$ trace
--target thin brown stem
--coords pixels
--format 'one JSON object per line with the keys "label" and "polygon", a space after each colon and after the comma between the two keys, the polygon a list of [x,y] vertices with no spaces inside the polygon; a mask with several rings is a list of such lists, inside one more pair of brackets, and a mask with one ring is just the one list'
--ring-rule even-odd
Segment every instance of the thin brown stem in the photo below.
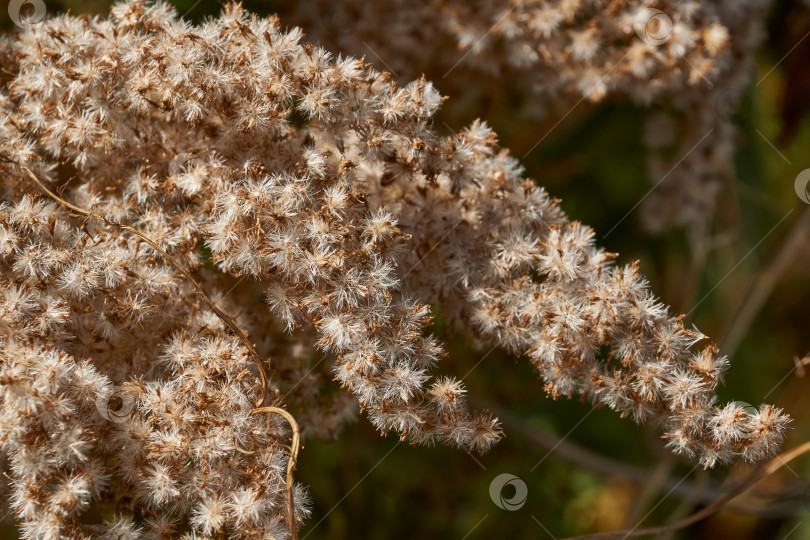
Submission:
{"label": "thin brown stem", "polygon": [[623,521],[623,526],[630,527],[639,520],[648,506],[661,491],[669,477],[674,461],[672,454],[666,454],[660,457],[648,475],[646,480],[630,505]]}
{"label": "thin brown stem", "polygon": [[[492,411],[504,424],[518,431],[537,444],[552,451],[561,458],[593,473],[609,477],[620,476],[640,485],[644,485],[651,476],[651,470],[646,467],[631,465],[607,457],[552,434],[536,428],[515,415],[479,398],[474,398],[470,400],[476,407]],[[778,517],[792,516],[803,507],[804,502],[792,490],[802,494],[806,488],[806,484],[797,484],[786,492],[758,497],[755,501],[734,501],[728,505],[735,511],[744,514]],[[673,495],[702,504],[709,504],[721,496],[724,488],[707,477],[697,483],[681,480],[672,476],[664,478],[661,488]]]}
{"label": "thin brown stem", "polygon": [[[670,516],[670,520],[674,521],[682,519],[692,513],[700,498],[700,494],[709,486],[710,477],[707,470],[698,470],[696,473],[696,479],[690,488],[689,494],[683,498],[678,506]],[[660,540],[670,540],[674,535],[676,531],[671,531],[663,536]],[[731,509],[731,502],[729,506]]]}
{"label": "thin brown stem", "polygon": [[289,424],[292,431],[292,440],[290,448],[290,453],[287,468],[286,486],[288,499],[288,524],[291,536],[291,540],[297,540],[297,530],[295,517],[294,496],[293,491],[294,485],[293,472],[296,465],[298,453],[300,446],[300,432],[297,423],[294,418],[290,413],[283,409],[276,407],[267,406],[255,408],[250,414],[255,414],[264,412],[274,414],[278,414],[285,418]]}
{"label": "thin brown stem", "polygon": [[564,540],[604,540],[651,535],[659,535],[687,527],[708,517],[719,511],[739,495],[747,491],[763,479],[772,474],[791,461],[810,451],[810,442],[805,442],[799,446],[776,456],[758,467],[733,489],[708,506],[686,518],[662,526],[645,528],[637,528],[614,532],[590,534],[568,538]]}

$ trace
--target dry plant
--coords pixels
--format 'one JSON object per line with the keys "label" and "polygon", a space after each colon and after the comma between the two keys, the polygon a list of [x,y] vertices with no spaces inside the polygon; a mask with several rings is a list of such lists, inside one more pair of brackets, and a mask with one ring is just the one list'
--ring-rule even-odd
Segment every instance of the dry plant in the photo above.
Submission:
{"label": "dry plant", "polygon": [[[452,328],[516,354],[528,353],[551,397],[578,397],[659,429],[671,449],[708,467],[738,459],[755,463],[777,453],[789,418],[770,404],[751,412],[734,403],[720,405],[714,392],[729,364],[697,329],[689,329],[651,294],[636,262],[622,265],[595,244],[592,229],[567,219],[555,200],[528,178],[483,121],[445,138],[431,129],[430,120],[444,99],[424,77],[402,87],[371,65],[301,41],[301,30],[283,31],[277,18],[259,18],[230,3],[218,18],[191,26],[165,4],[131,0],[113,6],[109,19],[57,15],[0,40],[0,171],[4,177],[0,191],[0,463],[5,477],[2,503],[18,518],[24,538],[294,537],[308,510],[306,490],[292,479],[301,436],[333,436],[360,406],[382,434],[393,432],[413,444],[442,443],[484,453],[502,436],[498,421],[489,412],[469,409],[461,381],[434,375],[443,347],[427,330],[433,304]],[[324,382],[303,366],[326,359],[335,378],[356,398],[322,394]],[[242,278],[262,293],[268,309],[229,294],[226,277]],[[95,508],[104,521],[89,524],[81,516]]]}
{"label": "dry plant", "polygon": [[651,109],[648,121],[648,174],[656,189],[642,204],[642,221],[651,232],[671,226],[693,226],[712,217],[719,194],[733,175],[732,156],[738,134],[731,120],[755,71],[753,53],[763,37],[763,20],[771,0],[702,0],[683,2],[676,0],[403,0],[368,2],[361,0],[307,0],[286,4],[285,19],[301,26],[309,38],[335,50],[352,52],[409,80],[428,72],[448,94],[460,95],[483,80],[492,82],[487,99],[509,99],[508,94],[498,95],[500,80],[511,75],[518,90],[541,99],[540,107],[563,119],[582,103],[626,98]]}

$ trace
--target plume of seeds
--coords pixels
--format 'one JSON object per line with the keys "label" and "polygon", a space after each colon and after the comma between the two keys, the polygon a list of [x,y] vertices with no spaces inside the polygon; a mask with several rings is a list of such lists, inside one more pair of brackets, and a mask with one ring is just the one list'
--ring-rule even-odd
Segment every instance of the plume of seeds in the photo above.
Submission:
{"label": "plume of seeds", "polygon": [[[132,0],[115,5],[108,20],[58,15],[1,41],[0,118],[0,336],[0,462],[10,483],[4,499],[20,521],[25,538],[186,534],[295,537],[295,525],[307,515],[306,492],[291,482],[299,432],[285,407],[295,407],[302,432],[330,436],[354,413],[345,399],[316,400],[323,384],[316,369],[322,359],[383,434],[391,430],[413,443],[444,443],[484,452],[501,436],[496,418],[467,408],[461,381],[431,375],[444,352],[428,332],[430,304],[438,304],[454,326],[516,353],[529,351],[552,397],[581,395],[642,421],[658,420],[675,451],[697,455],[706,466],[738,456],[755,461],[776,451],[788,418],[767,404],[754,413],[716,403],[713,391],[726,364],[711,345],[692,351],[699,338],[651,296],[635,264],[615,268],[584,225],[568,221],[554,200],[527,178],[483,122],[446,138],[430,129],[431,118],[443,99],[424,78],[402,87],[358,59],[337,56],[301,40],[301,30],[282,32],[277,18],[259,19],[230,3],[218,18],[193,27],[166,5]],[[79,516],[94,504],[105,519],[101,524],[84,524]],[[260,290],[267,310],[238,288],[242,280],[249,291]],[[143,524],[132,519],[136,505],[147,516]],[[257,392],[268,401],[255,409]]]}

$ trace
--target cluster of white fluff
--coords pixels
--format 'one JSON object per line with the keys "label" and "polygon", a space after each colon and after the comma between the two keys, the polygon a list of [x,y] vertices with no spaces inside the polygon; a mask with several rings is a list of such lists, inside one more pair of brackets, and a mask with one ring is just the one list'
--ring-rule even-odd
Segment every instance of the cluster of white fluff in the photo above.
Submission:
{"label": "cluster of white fluff", "polygon": [[[21,522],[24,538],[80,538],[103,531],[110,537],[135,538],[137,529],[129,518],[137,507],[145,520],[145,532],[158,539],[189,524],[208,534],[227,522],[255,535],[285,532],[285,425],[250,414],[256,390],[256,371],[238,341],[228,336],[222,322],[193,296],[193,291],[134,239],[118,236],[66,216],[51,203],[25,195],[13,203],[8,196],[0,208],[2,303],[0,319],[0,404],[0,442],[11,496],[6,501]],[[99,505],[104,523],[85,524],[80,517],[92,504]],[[253,456],[233,451],[236,446],[263,450]]]}
{"label": "cluster of white fluff", "polygon": [[[356,411],[353,403],[324,389],[321,359],[383,433],[393,431],[413,443],[439,442],[483,452],[500,438],[500,427],[490,413],[469,410],[460,381],[431,375],[444,350],[424,329],[430,324],[429,304],[438,305],[450,323],[481,340],[532,356],[551,396],[582,396],[643,421],[659,421],[670,445],[709,466],[740,456],[753,462],[774,453],[788,418],[766,404],[755,413],[717,404],[713,392],[726,365],[713,346],[690,350],[703,335],[687,330],[651,295],[635,264],[618,267],[594,243],[591,229],[566,219],[554,200],[527,178],[483,122],[445,138],[430,129],[431,117],[443,99],[424,78],[402,87],[364,62],[302,42],[300,29],[283,32],[277,19],[257,19],[231,3],[218,18],[193,27],[166,5],[130,0],[114,6],[109,20],[59,15],[0,41],[0,296],[0,462],[7,484],[2,498],[20,522],[25,538],[286,537],[307,514],[306,493],[287,479],[298,429],[279,414],[263,414],[256,401],[295,412],[302,433],[331,438]],[[91,505],[101,517],[92,524],[82,516]],[[58,196],[74,206],[56,206]]]}

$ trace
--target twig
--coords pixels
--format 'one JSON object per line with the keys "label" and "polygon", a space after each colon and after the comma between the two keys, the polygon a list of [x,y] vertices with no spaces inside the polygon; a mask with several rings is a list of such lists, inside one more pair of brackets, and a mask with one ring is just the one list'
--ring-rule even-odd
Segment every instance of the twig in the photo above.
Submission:
{"label": "twig", "polygon": [[[682,499],[678,506],[670,516],[670,520],[678,520],[687,516],[693,511],[698,502],[700,493],[709,485],[710,477],[707,470],[698,470],[696,473],[696,480],[692,486],[691,493]],[[670,540],[674,535],[674,530],[662,536],[659,540]]]}
{"label": "twig", "polygon": [[759,273],[755,282],[751,287],[733,320],[720,347],[723,354],[729,357],[733,357],[751,325],[779,279],[790,265],[796,255],[802,248],[806,242],[810,231],[810,209],[808,207],[796,222],[776,255],[765,269]]}
{"label": "twig", "polygon": [[651,502],[662,490],[670,475],[674,460],[672,454],[664,454],[657,462],[648,475],[646,480],[630,505],[624,518],[623,527],[630,527],[641,519],[643,513]]}
{"label": "twig", "polygon": [[[576,444],[535,428],[520,418],[479,398],[471,398],[470,402],[478,408],[491,410],[505,424],[517,430],[536,443],[555,452],[559,457],[594,473],[606,476],[621,476],[639,484],[647,483],[651,473],[649,469],[620,462],[591,451]],[[793,497],[788,493],[780,493],[770,497],[764,497],[755,504],[742,503],[742,501],[731,503],[729,507],[740,513],[774,517],[792,516],[803,507],[804,501],[799,499],[807,488],[806,484],[796,484],[797,497]],[[708,504],[722,495],[722,486],[707,479],[705,485],[701,483],[682,482],[678,479],[670,476],[666,478],[662,485],[663,489],[671,492],[671,494],[703,504]]]}
{"label": "twig", "polygon": [[130,226],[111,220],[100,214],[83,209],[68,202],[53,192],[39,180],[27,166],[20,165],[40,188],[59,204],[72,212],[83,216],[97,219],[115,228],[129,232],[137,236],[157,251],[191,283],[197,292],[220,319],[240,340],[248,350],[257,367],[260,377],[262,390],[257,403],[255,407],[260,407],[263,403],[267,387],[267,380],[265,371],[257,352],[245,333],[239,328],[232,318],[215,305],[202,287],[176,259],[170,255],[155,242],[138,230]]}
{"label": "twig", "polygon": [[287,468],[286,486],[288,499],[288,524],[291,536],[291,540],[297,540],[297,531],[295,519],[295,514],[293,488],[293,471],[296,465],[298,453],[300,445],[300,433],[297,423],[294,418],[290,413],[283,409],[276,407],[266,406],[268,407],[258,407],[251,411],[251,415],[263,412],[274,414],[278,414],[285,418],[289,424],[292,431],[292,440]]}
{"label": "twig", "polygon": [[651,535],[658,535],[684,528],[700,521],[712,515],[720,510],[736,497],[750,489],[761,480],[772,474],[791,461],[810,451],[810,442],[805,442],[799,446],[776,456],[756,469],[735,488],[708,506],[686,518],[662,526],[595,534],[577,536],[568,538],[563,540],[603,540]]}

